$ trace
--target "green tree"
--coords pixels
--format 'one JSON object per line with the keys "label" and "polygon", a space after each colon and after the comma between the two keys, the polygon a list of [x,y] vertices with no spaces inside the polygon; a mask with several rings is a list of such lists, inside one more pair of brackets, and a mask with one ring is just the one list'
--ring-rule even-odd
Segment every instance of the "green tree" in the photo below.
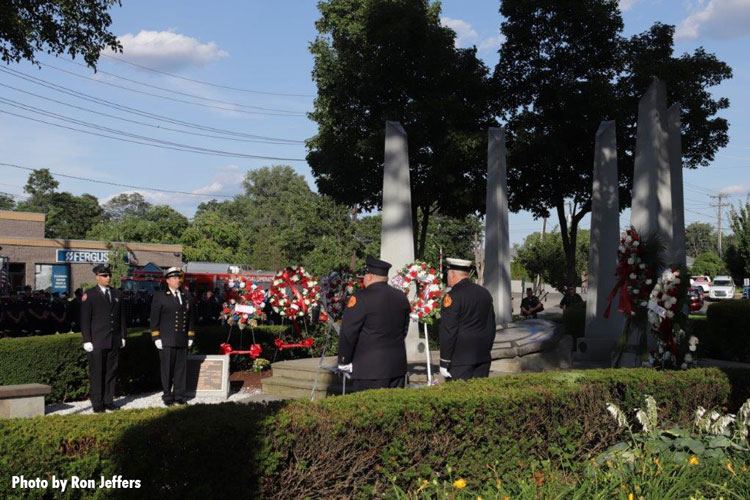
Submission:
{"label": "green tree", "polygon": [[4,193],[0,193],[0,210],[14,210],[16,203],[14,198],[10,195]]}
{"label": "green tree", "polygon": [[707,223],[694,222],[685,227],[685,242],[687,255],[696,258],[703,253],[716,252],[717,246],[717,234],[712,225]]}
{"label": "green tree", "polygon": [[103,210],[103,219],[110,221],[120,221],[124,216],[145,217],[147,212],[153,205],[145,200],[142,194],[137,193],[122,193],[114,197],[108,201],[102,206]]}
{"label": "green tree", "polygon": [[250,236],[244,226],[235,220],[225,217],[216,211],[204,211],[196,216],[190,223],[188,227],[183,233],[180,241],[184,246],[183,253],[186,260],[193,261],[226,262],[240,264],[251,264],[250,245]]}
{"label": "green tree", "polygon": [[120,52],[122,48],[115,35],[108,31],[112,21],[108,11],[114,5],[120,5],[120,0],[5,0],[0,5],[0,56],[5,63],[18,62],[24,59],[36,63],[35,53],[42,51],[56,55],[67,54],[74,58],[80,54],[90,67],[95,68],[100,52],[108,48]]}
{"label": "green tree", "polygon": [[696,259],[690,270],[691,275],[696,276],[701,276],[705,275],[710,277],[713,279],[716,275],[725,274],[726,272],[726,265],[716,253],[712,252],[701,253]]}
{"label": "green tree", "polygon": [[534,277],[540,275],[544,281],[562,292],[569,283],[580,284],[580,276],[587,271],[588,259],[589,230],[581,230],[577,241],[578,247],[576,254],[575,277],[571,280],[568,275],[566,268],[566,257],[562,249],[562,236],[559,230],[555,230],[541,237],[541,233],[534,233],[526,237],[523,246],[518,248],[516,261],[525,269],[529,276]]}
{"label": "green tree", "polygon": [[188,226],[187,218],[168,206],[160,205],[150,207],[142,217],[130,216],[125,216],[118,222],[103,221],[96,224],[88,231],[87,238],[118,242],[133,242],[173,244],[179,242],[183,233]]}
{"label": "green tree", "polygon": [[121,278],[127,275],[128,269],[128,263],[126,262],[127,250],[123,245],[107,241],[106,246],[109,251],[109,262],[111,269],[112,277],[111,282],[111,286],[115,288],[119,288],[121,284]]}
{"label": "green tree", "polygon": [[[495,72],[495,79],[509,136],[509,203],[512,211],[527,210],[542,218],[555,211],[559,220],[568,281],[576,277],[578,225],[591,208],[592,171],[591,162],[595,133],[601,120],[617,120],[618,172],[620,179],[620,201],[622,208],[630,205],[638,102],[654,75],[667,81],[668,101],[682,104],[683,165],[689,169],[708,165],[719,148],[727,144],[728,122],[715,114],[729,106],[727,98],[714,99],[707,89],[731,77],[731,68],[702,49],[673,57],[673,27],[656,23],[646,32],[627,39],[622,36],[623,24],[616,0],[503,0],[499,11],[505,19],[500,28],[506,40],[499,51],[500,57]],[[573,210],[565,210],[569,201]]]}
{"label": "green tree", "polygon": [[732,238],[731,242],[725,252],[724,258],[730,273],[737,284],[741,284],[745,278],[750,277],[750,201],[746,201],[744,204],[740,204],[730,212],[730,226],[733,232]]}
{"label": "green tree", "polygon": [[319,35],[310,47],[314,60],[313,78],[319,90],[311,117],[318,125],[318,133],[307,142],[308,160],[320,192],[349,207],[370,211],[381,205],[384,152],[383,147],[385,120],[399,121],[408,133],[416,255],[424,257],[430,217],[438,213],[460,218],[483,209],[485,196],[486,144],[487,127],[495,124],[492,91],[486,66],[476,57],[476,49],[455,48],[455,33],[440,24],[440,3],[426,0],[326,0],[318,3],[321,16],[316,25]]}

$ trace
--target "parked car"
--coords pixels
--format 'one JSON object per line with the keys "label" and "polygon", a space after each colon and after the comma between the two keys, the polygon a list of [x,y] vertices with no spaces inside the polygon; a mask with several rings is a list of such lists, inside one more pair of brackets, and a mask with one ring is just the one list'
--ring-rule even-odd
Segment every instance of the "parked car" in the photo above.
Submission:
{"label": "parked car", "polygon": [[731,299],[734,297],[735,289],[735,285],[731,276],[716,276],[710,288],[709,298],[714,300],[727,299]]}
{"label": "parked car", "polygon": [[711,284],[711,280],[709,276],[694,276],[690,278],[690,286],[699,286],[703,289],[704,293],[709,293]]}
{"label": "parked car", "polygon": [[689,311],[693,312],[701,310],[704,304],[704,292],[702,287],[698,286],[690,287],[688,291],[689,303]]}

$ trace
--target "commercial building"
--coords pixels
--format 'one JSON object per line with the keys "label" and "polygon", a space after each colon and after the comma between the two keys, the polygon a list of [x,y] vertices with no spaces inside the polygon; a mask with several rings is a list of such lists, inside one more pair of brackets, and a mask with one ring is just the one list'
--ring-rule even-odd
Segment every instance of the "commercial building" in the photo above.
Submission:
{"label": "commercial building", "polygon": [[[0,211],[0,260],[6,281],[14,290],[24,286],[56,292],[71,292],[85,283],[92,283],[94,279],[92,269],[95,265],[109,261],[110,254],[106,242],[98,241],[55,239],[45,238],[45,215],[40,213]],[[169,267],[182,265],[182,245],[134,243],[122,242],[117,244],[124,247],[128,264],[132,266],[144,266],[151,263],[164,269]]]}

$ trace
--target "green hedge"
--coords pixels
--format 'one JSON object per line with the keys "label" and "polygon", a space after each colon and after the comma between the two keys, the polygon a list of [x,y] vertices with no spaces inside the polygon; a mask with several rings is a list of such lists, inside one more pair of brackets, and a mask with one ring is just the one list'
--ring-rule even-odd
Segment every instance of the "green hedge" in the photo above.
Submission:
{"label": "green hedge", "polygon": [[[79,333],[64,334],[19,338],[0,339],[0,385],[9,385],[29,383],[42,383],[51,385],[52,392],[45,402],[52,403],[85,399],[89,394],[88,363]],[[150,332],[141,328],[135,328],[128,331],[126,348],[120,351],[118,385],[118,393],[126,394],[159,390],[159,359],[150,337]],[[199,329],[196,333],[196,342],[191,352],[205,354],[217,354],[221,343],[227,340],[228,328],[216,326]],[[262,326],[255,329],[257,339],[263,346],[263,358],[272,359],[276,349],[272,342],[276,337],[295,338],[289,326]],[[315,330],[316,345],[312,350],[304,349],[291,349],[280,352],[277,360],[305,357],[319,353],[323,343],[321,333]],[[247,356],[232,356],[232,369],[249,369],[251,362]],[[234,329],[230,341],[236,348],[240,346],[240,332]],[[243,334],[244,346],[249,345],[252,336],[247,329]],[[336,338],[331,352],[335,353]]]}
{"label": "green hedge", "polygon": [[[11,475],[95,478],[116,475],[144,482],[141,491],[119,490],[113,496],[145,498],[369,498],[392,493],[392,481],[411,490],[419,479],[443,475],[450,465],[454,476],[477,482],[489,481],[494,477],[488,466],[495,466],[498,475],[518,470],[519,461],[529,465],[544,463],[579,474],[586,460],[620,438],[604,405],[612,400],[627,409],[642,405],[644,393],[653,395],[659,404],[661,422],[688,424],[697,405],[736,411],[750,389],[750,372],[697,369],[680,372],[661,372],[645,369],[614,369],[519,375],[452,383],[426,389],[382,390],[329,398],[318,403],[298,402],[265,406],[229,404],[168,409],[133,410],[101,415],[54,416],[0,422],[0,490],[12,497]],[[74,491],[69,497],[78,498],[92,492]],[[24,491],[24,495],[41,497],[44,492]]]}
{"label": "green hedge", "polygon": [[737,300],[729,300],[713,303],[707,308],[707,327],[702,331],[698,330],[699,344],[705,356],[726,360],[750,363],[750,301],[741,299]]}

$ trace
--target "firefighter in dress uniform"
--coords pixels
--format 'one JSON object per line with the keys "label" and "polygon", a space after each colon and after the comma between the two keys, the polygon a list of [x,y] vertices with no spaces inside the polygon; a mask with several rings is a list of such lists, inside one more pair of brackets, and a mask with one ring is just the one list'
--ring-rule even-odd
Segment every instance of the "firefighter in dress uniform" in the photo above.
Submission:
{"label": "firefighter in dress uniform", "polygon": [[180,283],[181,271],[179,267],[172,267],[167,270],[165,274],[167,289],[155,292],[151,303],[150,326],[154,343],[159,352],[163,393],[162,398],[165,405],[169,406],[173,404],[186,404],[187,358],[187,349],[192,346],[194,338],[194,309],[189,291],[181,289]]}
{"label": "firefighter in dress uniform", "polygon": [[405,339],[409,324],[410,304],[405,294],[387,283],[387,277],[391,264],[368,256],[364,278],[364,287],[348,300],[343,316],[339,337],[339,370],[352,373],[353,383],[353,392],[369,389],[404,387],[407,365]]}
{"label": "firefighter in dress uniform", "polygon": [[490,354],[496,331],[493,301],[490,292],[483,287],[472,282],[469,277],[473,262],[468,260],[448,258],[446,262],[447,272],[447,281],[450,291],[443,297],[439,330],[440,356],[440,373],[448,380],[467,379],[479,377],[488,377],[491,359]]}
{"label": "firefighter in dress uniform", "polygon": [[83,348],[87,353],[91,386],[90,395],[93,411],[97,413],[118,409],[114,404],[115,387],[118,367],[119,349],[125,347],[126,319],[122,306],[121,292],[109,286],[111,279],[111,270],[109,265],[99,264],[93,270],[96,276],[97,285],[87,290],[82,296],[80,313],[81,331],[84,343]]}

